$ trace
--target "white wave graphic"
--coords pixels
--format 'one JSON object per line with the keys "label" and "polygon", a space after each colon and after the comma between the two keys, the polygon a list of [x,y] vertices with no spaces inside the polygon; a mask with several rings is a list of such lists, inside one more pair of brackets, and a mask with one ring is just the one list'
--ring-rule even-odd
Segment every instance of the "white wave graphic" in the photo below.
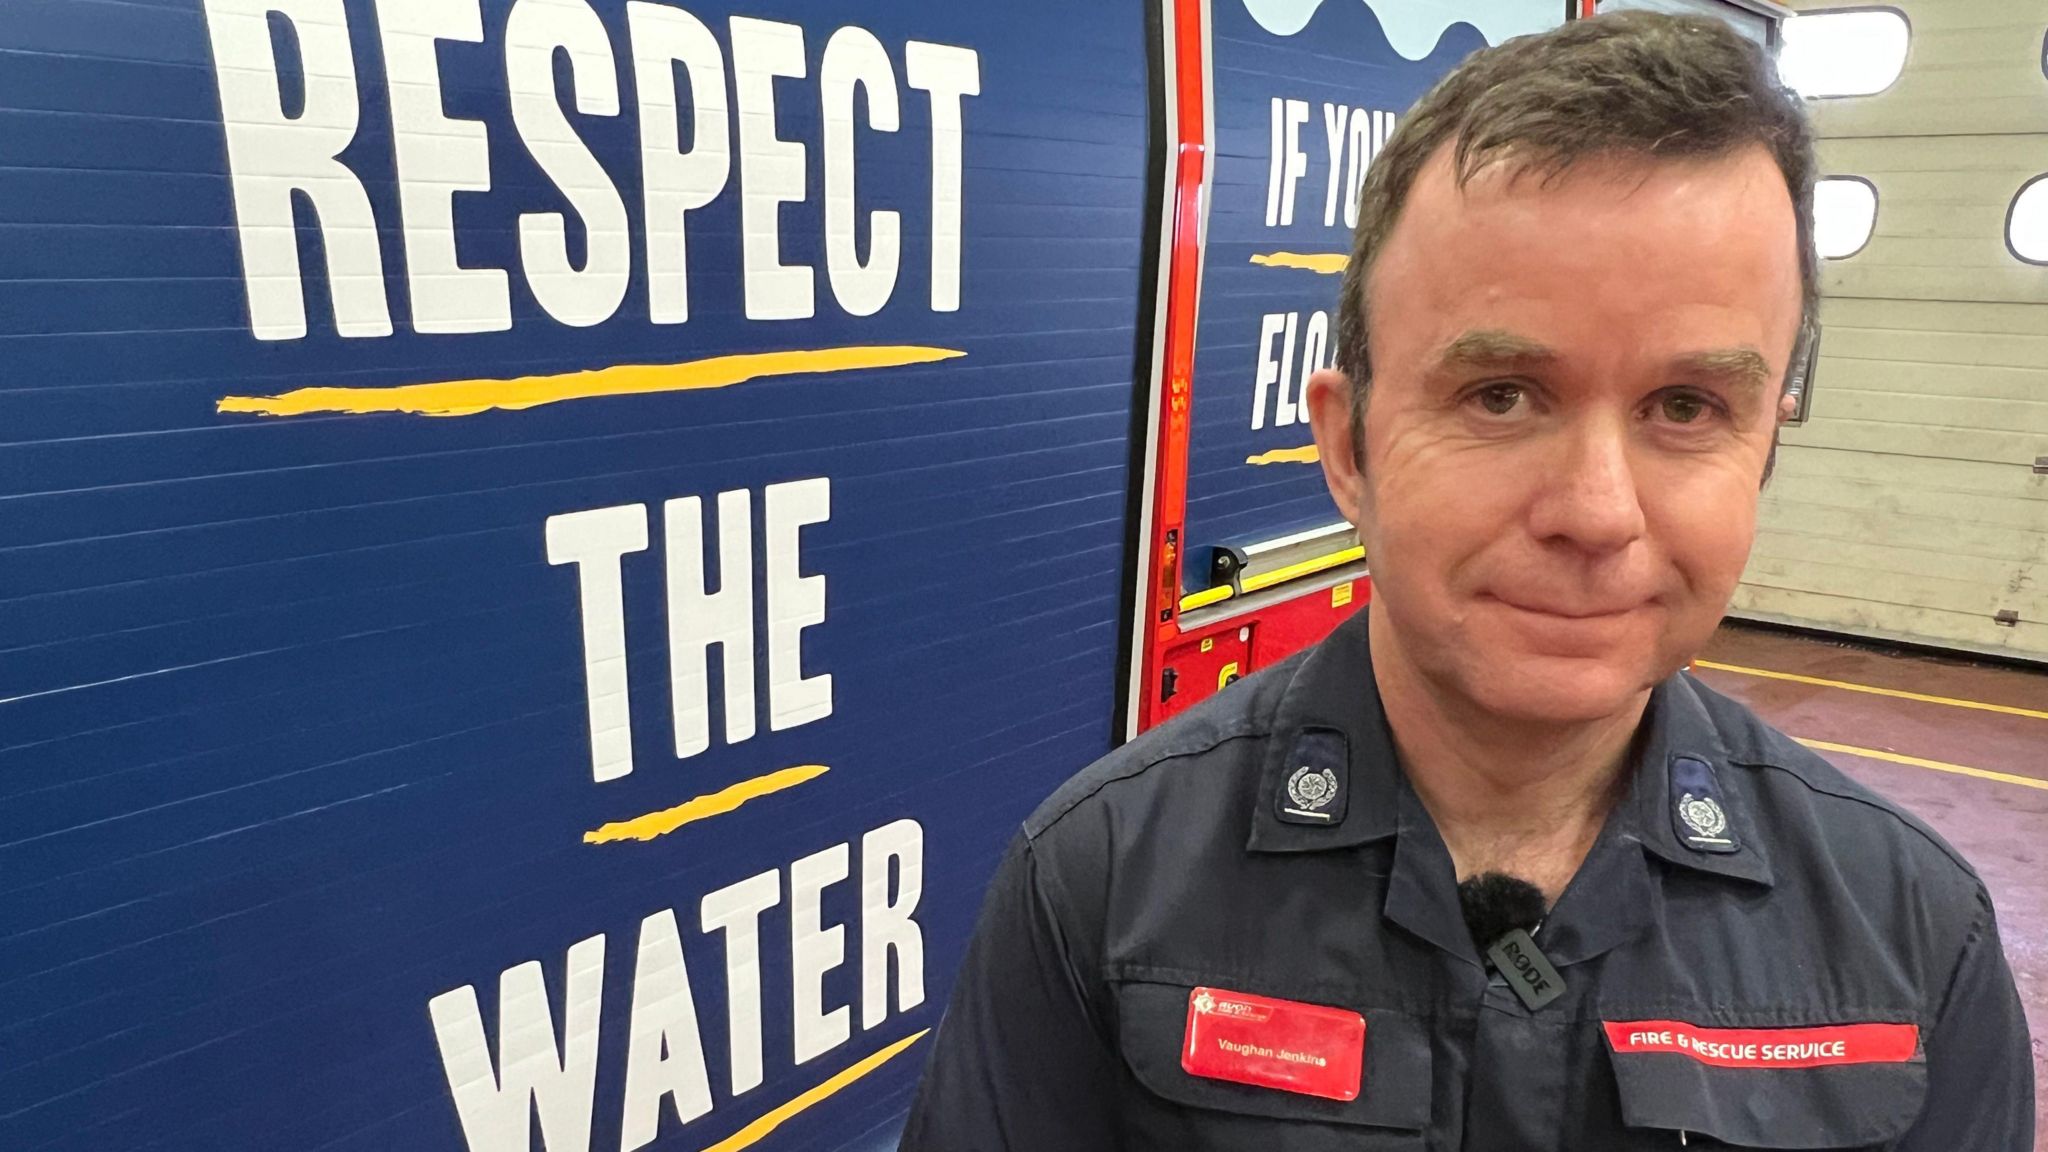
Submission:
{"label": "white wave graphic", "polygon": [[[1545,30],[1561,22],[1563,5],[1556,0],[1337,0],[1341,2],[1364,2],[1377,17],[1394,50],[1411,61],[1427,58],[1452,23],[1463,22],[1477,27],[1489,43],[1497,44],[1513,36]],[[1304,29],[1325,0],[1242,0],[1248,12],[1266,31],[1281,36],[1292,36]]]}

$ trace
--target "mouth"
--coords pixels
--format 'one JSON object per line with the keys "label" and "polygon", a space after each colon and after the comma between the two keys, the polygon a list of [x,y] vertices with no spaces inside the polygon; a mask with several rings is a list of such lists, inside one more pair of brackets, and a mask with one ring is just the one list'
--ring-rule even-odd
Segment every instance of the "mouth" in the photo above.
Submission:
{"label": "mouth", "polygon": [[1527,601],[1494,594],[1486,594],[1484,598],[1519,612],[1565,621],[1584,622],[1610,621],[1626,616],[1635,610],[1638,605],[1569,605]]}

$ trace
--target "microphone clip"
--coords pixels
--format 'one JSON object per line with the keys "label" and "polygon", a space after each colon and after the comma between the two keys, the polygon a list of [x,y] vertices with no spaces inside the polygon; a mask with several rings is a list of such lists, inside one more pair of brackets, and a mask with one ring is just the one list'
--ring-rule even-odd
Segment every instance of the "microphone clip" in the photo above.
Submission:
{"label": "microphone clip", "polygon": [[1558,998],[1564,991],[1563,979],[1525,929],[1516,928],[1499,937],[1486,951],[1491,964],[1506,978],[1508,984],[1529,1011],[1535,1012]]}

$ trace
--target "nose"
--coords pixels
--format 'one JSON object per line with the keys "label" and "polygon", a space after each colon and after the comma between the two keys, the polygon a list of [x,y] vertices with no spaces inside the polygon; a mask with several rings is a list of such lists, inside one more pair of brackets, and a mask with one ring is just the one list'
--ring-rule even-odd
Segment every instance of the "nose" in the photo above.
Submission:
{"label": "nose", "polygon": [[1538,539],[1561,543],[1587,553],[1604,554],[1619,551],[1643,536],[1645,519],[1629,454],[1628,430],[1624,421],[1615,419],[1589,419],[1559,433],[1558,451],[1547,465],[1552,474],[1541,479],[1538,498],[1531,512],[1531,529]]}

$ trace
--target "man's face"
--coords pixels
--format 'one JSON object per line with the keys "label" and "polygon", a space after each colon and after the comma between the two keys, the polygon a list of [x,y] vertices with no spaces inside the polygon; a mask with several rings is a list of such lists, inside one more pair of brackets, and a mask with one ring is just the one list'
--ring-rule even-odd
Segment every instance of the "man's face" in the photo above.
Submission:
{"label": "man's face", "polygon": [[1613,716],[1694,654],[1716,628],[1750,552],[1759,491],[1799,322],[1801,291],[1793,205],[1773,158],[1761,146],[1718,159],[1672,162],[1587,160],[1551,182],[1493,167],[1458,189],[1445,151],[1425,166],[1371,274],[1367,296],[1373,382],[1364,423],[1363,474],[1352,464],[1347,381],[1328,371],[1311,383],[1311,411],[1327,476],[1340,506],[1359,528],[1375,575],[1375,642],[1433,683],[1501,716],[1561,722]]}

